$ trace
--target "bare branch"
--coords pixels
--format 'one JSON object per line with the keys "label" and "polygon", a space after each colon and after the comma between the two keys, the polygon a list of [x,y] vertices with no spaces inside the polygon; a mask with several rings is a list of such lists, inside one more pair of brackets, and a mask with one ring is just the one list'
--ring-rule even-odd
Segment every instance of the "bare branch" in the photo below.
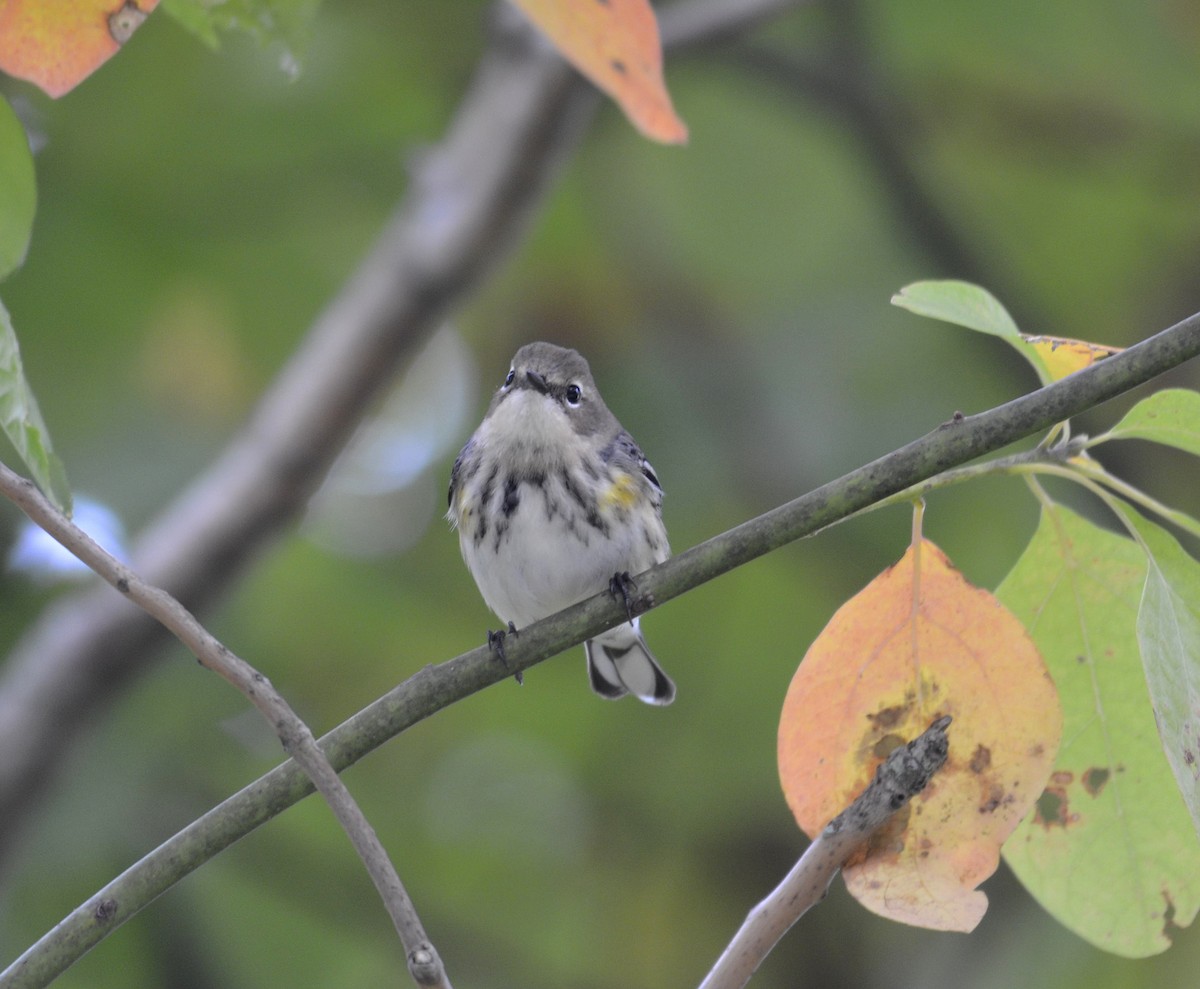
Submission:
{"label": "bare branch", "polygon": [[823,899],[833,879],[849,858],[923,788],[946,761],[949,744],[946,733],[951,720],[948,716],[937,719],[920,737],[894,750],[878,768],[871,783],[848,808],[832,820],[806,850],[779,886],[754,908],[702,983],[699,989],[741,989],[781,938],[806,911]]}
{"label": "bare branch", "polygon": [[[0,463],[0,493],[11,500],[33,521],[117,590],[168,629],[194,654],[201,664],[237,688],[271,724],[286,751],[304,771],[327,802],[353,844],[383,900],[405,948],[410,972],[419,986],[449,989],[449,982],[439,956],[426,935],[415,908],[375,832],[350,793],[317,744],[309,727],[298,717],[268,679],[218,641],[170,594],[145,582],[135,572],[112,556],[56,509],[32,481],[26,480]],[[122,909],[120,901],[112,900],[111,919],[116,919]],[[11,971],[13,979],[21,976],[20,964]]]}

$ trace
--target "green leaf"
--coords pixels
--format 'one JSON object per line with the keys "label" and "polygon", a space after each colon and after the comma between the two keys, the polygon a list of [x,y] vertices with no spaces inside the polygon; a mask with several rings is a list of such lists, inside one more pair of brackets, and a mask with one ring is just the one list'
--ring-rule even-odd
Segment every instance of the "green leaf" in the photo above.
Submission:
{"label": "green leaf", "polygon": [[276,49],[280,54],[280,64],[284,72],[291,76],[297,75],[313,33],[313,24],[320,0],[226,0],[217,4],[209,0],[164,0],[161,7],[210,47],[218,48],[222,33],[238,32],[249,35],[262,47]]}
{"label": "green leaf", "polygon": [[1129,506],[1121,505],[1127,520],[1141,538],[1150,563],[1136,627],[1148,686],[1164,750],[1194,824],[1200,834],[1200,563],[1187,554],[1171,534]]}
{"label": "green leaf", "polygon": [[1015,323],[1003,305],[984,289],[971,283],[954,280],[916,282],[905,287],[892,297],[891,303],[914,313],[1003,338],[1017,349],[1032,365],[1044,384],[1052,381],[1053,377],[1039,353],[1024,341]]}
{"label": "green leaf", "polygon": [[4,278],[23,263],[29,243],[36,206],[36,188],[33,162],[25,129],[7,101],[0,97],[0,279]]}
{"label": "green leaf", "polygon": [[916,282],[905,287],[892,297],[891,303],[921,315],[958,325],[981,332],[1016,340],[1020,339],[1018,328],[1002,304],[983,288],[963,281],[945,280]]}
{"label": "green leaf", "polygon": [[53,452],[49,435],[33,394],[24,375],[16,336],[7,309],[0,302],[0,427],[40,488],[62,511],[69,514],[71,509],[71,494],[62,463]]}
{"label": "green leaf", "polygon": [[1161,390],[1140,401],[1110,430],[1102,436],[1096,438],[1096,442],[1111,439],[1143,439],[1175,447],[1200,457],[1200,392],[1177,388]]}
{"label": "green leaf", "polygon": [[1139,605],[1147,570],[1145,555],[1133,541],[1102,529],[1057,504],[1044,507],[1037,533],[996,594],[1025,623],[1054,677],[1064,707],[1063,741],[1053,775],[1036,808],[1004,845],[1005,860],[1032,894],[1059,921],[1096,946],[1127,957],[1143,957],[1167,949],[1174,926],[1188,926],[1200,908],[1200,843],[1160,743],[1140,656],[1137,631]]}

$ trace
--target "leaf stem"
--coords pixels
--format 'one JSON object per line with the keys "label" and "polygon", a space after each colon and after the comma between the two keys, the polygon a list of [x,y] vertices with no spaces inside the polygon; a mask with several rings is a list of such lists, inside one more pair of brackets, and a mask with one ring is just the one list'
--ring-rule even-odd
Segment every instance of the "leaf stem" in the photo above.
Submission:
{"label": "leaf stem", "polygon": [[1087,477],[1110,489],[1129,501],[1137,504],[1196,536],[1200,538],[1200,521],[1184,513],[1166,505],[1120,478],[1110,473],[1096,461],[1090,459],[1078,463],[1077,469]]}

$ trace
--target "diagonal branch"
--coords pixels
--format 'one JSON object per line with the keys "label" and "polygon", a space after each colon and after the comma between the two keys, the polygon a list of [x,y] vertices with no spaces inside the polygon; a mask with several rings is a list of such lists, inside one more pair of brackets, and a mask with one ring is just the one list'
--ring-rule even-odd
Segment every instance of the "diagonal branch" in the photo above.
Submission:
{"label": "diagonal branch", "polygon": [[[474,291],[522,233],[583,132],[596,102],[595,95],[506,4],[496,6],[492,41],[444,139],[423,156],[402,203],[354,275],[319,317],[241,431],[212,465],[140,536],[132,556],[136,570],[199,614],[211,606],[237,575],[294,520],[378,394],[429,338],[447,312]],[[66,753],[104,708],[157,659],[166,636],[161,627],[104,587],[62,599],[47,609],[14,649],[0,675],[0,859],[4,859]],[[800,0],[699,0],[670,8],[661,19],[664,44],[676,47],[721,41]]]}
{"label": "diagonal branch", "polygon": [[[685,551],[637,577],[644,607],[656,606],[758,557],[837,522],[863,508],[947,470],[1038,432],[1122,394],[1200,354],[1200,313],[1114,356],[1004,405],[976,415],[955,417],[930,433],[842,477]],[[312,792],[312,785],[293,761],[275,768],[180,831],[78,907],[0,975],[0,989],[43,986],[145,905],[219,852]],[[407,728],[450,704],[540,662],[625,620],[624,606],[606,591],[527,627],[506,646],[507,665],[501,667],[486,644],[437,666],[427,666],[323,737],[319,742],[333,766],[341,771]],[[113,901],[124,905],[119,919],[105,906]],[[18,964],[24,966],[20,981],[11,974]]]}

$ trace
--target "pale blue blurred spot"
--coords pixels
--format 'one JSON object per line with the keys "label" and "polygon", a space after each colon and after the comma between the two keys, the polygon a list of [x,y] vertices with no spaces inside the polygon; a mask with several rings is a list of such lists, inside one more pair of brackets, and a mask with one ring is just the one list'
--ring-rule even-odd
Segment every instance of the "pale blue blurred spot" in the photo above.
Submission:
{"label": "pale blue blurred spot", "polygon": [[311,502],[303,525],[307,537],[330,551],[353,556],[393,555],[412,545],[443,510],[448,477],[436,476],[432,468],[449,460],[469,435],[477,394],[475,365],[471,351],[455,330],[446,325],[435,334],[373,416],[364,422]]}
{"label": "pale blue blurred spot", "polygon": [[[11,572],[21,574],[42,585],[79,579],[91,573],[90,569],[43,530],[31,522],[25,522],[8,556],[7,565]],[[75,497],[73,521],[102,547],[122,562],[129,563],[124,526],[115,512],[104,504],[86,497]]]}

